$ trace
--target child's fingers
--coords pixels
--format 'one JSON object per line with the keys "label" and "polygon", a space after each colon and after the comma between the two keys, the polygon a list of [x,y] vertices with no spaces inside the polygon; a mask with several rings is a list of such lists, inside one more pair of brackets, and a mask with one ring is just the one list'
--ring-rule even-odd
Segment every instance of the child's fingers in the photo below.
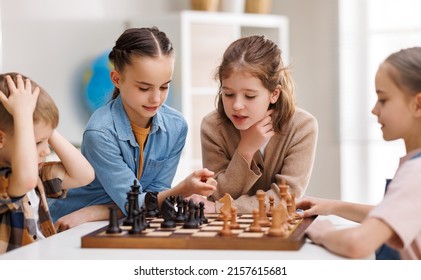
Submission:
{"label": "child's fingers", "polygon": [[8,100],[4,93],[1,91],[0,92],[0,101],[4,104]]}
{"label": "child's fingers", "polygon": [[35,98],[36,96],[36,100],[38,98],[40,91],[39,87],[36,87],[34,91],[32,93]]}
{"label": "child's fingers", "polygon": [[25,89],[31,92],[32,88],[32,85],[30,80],[28,79],[26,79],[25,82]]}
{"label": "child's fingers", "polygon": [[10,92],[10,94],[11,94],[16,91],[17,91],[16,85],[15,84],[13,80],[10,75],[7,75],[6,78],[7,84],[9,88]]}
{"label": "child's fingers", "polygon": [[202,168],[204,169],[197,170],[192,173],[196,176],[200,176],[202,178],[200,179],[204,181],[206,180],[210,177],[214,175],[214,172],[211,171],[206,168]]}
{"label": "child's fingers", "polygon": [[21,75],[17,75],[16,79],[17,77],[16,83],[17,89],[25,89],[25,85],[23,79]]}
{"label": "child's fingers", "polygon": [[209,177],[208,179],[207,177],[206,183],[216,187],[217,186],[217,182],[213,177]]}
{"label": "child's fingers", "polygon": [[216,184],[211,183],[213,182],[204,181],[200,181],[198,182],[197,183],[197,187],[201,188],[202,189],[212,190],[216,190]]}
{"label": "child's fingers", "polygon": [[265,117],[270,116],[274,111],[275,110],[271,109],[269,110],[265,113]]}
{"label": "child's fingers", "polygon": [[202,189],[201,187],[199,191],[198,189],[198,193],[201,195],[205,196],[209,196],[213,194],[215,192],[216,188],[212,187],[214,188],[206,187],[202,187]]}
{"label": "child's fingers", "polygon": [[315,215],[311,209],[307,209],[309,210],[306,210],[302,212],[301,213],[303,218],[311,217]]}

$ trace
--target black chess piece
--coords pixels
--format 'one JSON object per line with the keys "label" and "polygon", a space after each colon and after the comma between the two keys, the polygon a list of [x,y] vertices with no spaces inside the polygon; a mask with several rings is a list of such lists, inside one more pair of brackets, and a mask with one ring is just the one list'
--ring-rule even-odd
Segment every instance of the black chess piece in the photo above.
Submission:
{"label": "black chess piece", "polygon": [[135,193],[131,191],[129,191],[130,192],[127,192],[128,205],[127,214],[128,212],[126,219],[123,221],[123,225],[126,226],[133,226],[134,218],[134,213],[135,209],[136,211],[138,210],[136,207],[136,203],[138,199],[138,194]]}
{"label": "black chess piece", "polygon": [[183,199],[183,213],[185,217],[185,220],[187,220],[188,216],[188,201],[187,199]]}
{"label": "black chess piece", "polygon": [[202,223],[199,217],[199,205],[195,204],[195,218],[198,224],[201,225]]}
{"label": "black chess piece", "polygon": [[137,183],[137,181],[138,180],[134,179],[133,184],[131,187],[131,191],[136,194],[137,194],[136,197],[134,209],[138,210],[139,208],[139,203],[138,198],[140,187]]}
{"label": "black chess piece", "polygon": [[191,198],[188,203],[188,209],[189,215],[187,221],[186,220],[182,228],[193,229],[199,228],[199,224],[195,217],[196,209],[196,205],[195,205],[193,200]]}
{"label": "black chess piece", "polygon": [[119,226],[118,221],[118,217],[117,208],[114,206],[109,207],[109,209],[110,214],[109,217],[109,224],[106,230],[106,233],[110,234],[113,233],[121,233],[122,231],[122,230]]}
{"label": "black chess piece", "polygon": [[146,216],[146,211],[144,207],[142,207],[144,206],[140,207],[139,220],[140,227],[142,227],[142,229],[147,229],[145,228],[150,227],[147,221]]}
{"label": "black chess piece", "polygon": [[184,207],[183,203],[183,199],[181,195],[178,195],[177,198],[177,207],[176,222],[179,223],[183,223],[186,219],[186,217],[183,212],[183,207]]}
{"label": "black chess piece", "polygon": [[158,197],[158,192],[147,192],[145,196],[145,203],[146,213],[146,217],[158,217],[159,215],[159,211],[158,200],[157,195]]}
{"label": "black chess piece", "polygon": [[176,227],[175,216],[174,199],[175,201],[174,197],[167,197],[163,202],[161,206],[161,210],[160,212],[164,220],[161,224],[161,228],[174,228]]}
{"label": "black chess piece", "polygon": [[205,205],[203,201],[202,201],[200,202],[199,203],[199,216],[200,224],[206,224],[208,223],[208,219],[205,217],[204,213]]}
{"label": "black chess piece", "polygon": [[129,234],[139,234],[143,230],[140,225],[139,220],[140,212],[138,210],[134,210],[133,213],[133,225],[131,229],[129,230]]}

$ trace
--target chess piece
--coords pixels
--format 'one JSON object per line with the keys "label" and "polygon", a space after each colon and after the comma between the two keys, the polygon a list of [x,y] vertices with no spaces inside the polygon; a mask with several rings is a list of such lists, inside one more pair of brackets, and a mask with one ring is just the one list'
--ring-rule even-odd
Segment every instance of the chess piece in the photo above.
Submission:
{"label": "chess piece", "polygon": [[161,228],[176,228],[175,215],[174,201],[175,199],[172,195],[171,197],[167,197],[163,202],[161,206],[161,214],[164,220],[161,224]]}
{"label": "chess piece", "polygon": [[237,208],[233,206],[231,208],[231,219],[230,228],[233,229],[238,229],[240,228],[240,224],[237,221]]}
{"label": "chess piece", "polygon": [[274,200],[275,200],[274,196],[270,195],[272,196],[269,196],[269,209],[267,215],[269,217],[273,216],[272,215],[272,210],[274,206]]}
{"label": "chess piece", "polygon": [[231,214],[227,212],[222,212],[223,217],[223,221],[224,221],[222,230],[218,233],[223,236],[228,236],[232,235],[232,232],[230,228],[229,217]]}
{"label": "chess piece", "polygon": [[[288,191],[289,187],[286,183],[284,179],[277,178],[278,186],[280,193],[281,200],[284,200],[286,203],[287,204],[290,202],[291,198],[291,197]],[[278,181],[281,180],[280,183]]]}
{"label": "chess piece", "polygon": [[145,196],[145,203],[146,213],[146,217],[157,217],[159,216],[158,197],[157,199],[158,193],[159,192],[147,192]]}
{"label": "chess piece", "polygon": [[134,179],[133,184],[131,187],[131,191],[135,194],[136,194],[136,198],[135,202],[134,209],[137,210],[139,209],[139,205],[138,198],[140,187],[141,186],[137,185],[137,181],[138,180]]}
{"label": "chess piece", "polygon": [[249,231],[254,232],[260,232],[262,231],[261,227],[259,223],[259,210],[257,209],[253,209],[253,223],[250,225],[249,230]]}
{"label": "chess piece", "polygon": [[296,195],[297,194],[291,193],[291,211],[290,215],[292,219],[294,224],[300,220],[301,218],[299,214],[297,213],[295,201]]}
{"label": "chess piece", "polygon": [[188,203],[189,203],[188,207],[189,215],[187,221],[184,223],[183,228],[190,229],[194,229],[199,228],[199,224],[195,218],[196,206],[191,198]]}
{"label": "chess piece", "polygon": [[262,190],[258,190],[256,193],[257,198],[259,203],[259,224],[262,226],[270,226],[270,221],[266,214],[265,197],[265,192]]}
{"label": "chess piece", "polygon": [[131,229],[130,229],[128,233],[131,234],[140,234],[143,229],[141,224],[140,223],[139,217],[140,215],[140,211],[136,210],[133,210],[134,214],[133,217],[134,217],[133,221],[133,225]]}
{"label": "chess piece", "polygon": [[140,207],[139,212],[139,227],[143,228],[141,229],[143,230],[150,226],[149,225],[147,222],[146,217],[146,212],[144,207],[142,207],[144,206]]}
{"label": "chess piece", "polygon": [[285,237],[287,233],[285,229],[284,224],[286,222],[287,218],[286,211],[283,205],[281,203],[278,207],[274,207],[272,210],[272,223],[270,229],[269,227],[268,235],[272,236]]}
{"label": "chess piece", "polygon": [[219,215],[218,220],[222,220],[224,219],[223,212],[226,212],[228,216],[228,219],[231,220],[231,212],[232,202],[233,200],[229,193],[225,193],[225,195],[217,201],[224,204],[223,205],[220,209],[221,214]]}
{"label": "chess piece", "polygon": [[183,223],[186,219],[186,217],[183,212],[183,199],[181,195],[178,195],[177,198],[177,207],[176,222],[179,223]]}
{"label": "chess piece", "polygon": [[109,216],[109,224],[106,230],[106,233],[110,234],[115,233],[121,233],[122,231],[118,224],[118,219],[117,208],[112,206],[108,208],[110,213]]}
{"label": "chess piece", "polygon": [[203,201],[202,201],[200,202],[199,203],[199,216],[200,224],[206,224],[208,223],[208,219],[205,217],[204,213],[205,205]]}
{"label": "chess piece", "polygon": [[137,193],[130,191],[128,192],[127,193],[128,207],[127,212],[128,212],[127,216],[123,222],[123,225],[126,226],[133,226],[134,220],[134,211],[138,209],[134,208],[137,206],[136,202],[138,199],[138,193]]}
{"label": "chess piece", "polygon": [[199,218],[199,213],[200,215],[199,210],[199,205],[197,204],[195,204],[195,219],[200,226],[201,224],[201,222]]}
{"label": "chess piece", "polygon": [[183,215],[185,216],[185,220],[187,220],[188,216],[188,203],[189,203],[187,199],[183,199]]}

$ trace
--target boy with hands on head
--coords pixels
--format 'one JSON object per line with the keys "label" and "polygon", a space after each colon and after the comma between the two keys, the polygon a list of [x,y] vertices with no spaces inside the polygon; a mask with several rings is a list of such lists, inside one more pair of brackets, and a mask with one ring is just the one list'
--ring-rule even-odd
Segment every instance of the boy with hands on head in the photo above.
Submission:
{"label": "boy with hands on head", "polygon": [[[89,163],[78,150],[55,130],[58,124],[59,118],[58,110],[53,100],[39,85],[18,73],[9,73],[0,75],[0,235],[0,254],[52,235],[57,233],[50,216],[46,197],[61,198],[65,196],[65,189],[78,187],[91,182],[94,178],[94,171]],[[54,150],[62,162],[45,162],[46,158],[51,153],[49,144]]]}

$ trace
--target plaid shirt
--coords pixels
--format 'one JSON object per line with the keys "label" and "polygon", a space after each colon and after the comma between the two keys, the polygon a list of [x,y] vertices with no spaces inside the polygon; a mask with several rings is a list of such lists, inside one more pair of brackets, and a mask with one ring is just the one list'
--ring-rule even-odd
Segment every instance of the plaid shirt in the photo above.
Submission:
{"label": "plaid shirt", "polygon": [[46,197],[57,198],[63,198],[66,192],[61,189],[61,179],[57,178],[52,178],[52,167],[61,164],[60,162],[46,162],[40,170],[39,175],[39,179],[35,190],[40,200],[38,213],[39,217],[38,222],[34,218],[34,213],[27,195],[13,198],[9,197],[7,192],[8,182],[8,177],[11,172],[11,168],[0,168],[0,254],[31,243],[37,240],[37,224],[46,238],[56,233],[54,225],[50,216]]}

